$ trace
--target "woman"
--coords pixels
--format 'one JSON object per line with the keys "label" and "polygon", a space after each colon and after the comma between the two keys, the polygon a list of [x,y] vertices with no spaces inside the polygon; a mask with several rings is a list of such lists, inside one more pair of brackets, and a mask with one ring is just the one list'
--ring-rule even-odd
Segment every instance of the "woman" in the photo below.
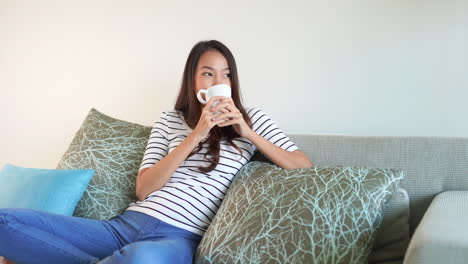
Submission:
{"label": "woman", "polygon": [[[242,166],[246,164],[258,149],[281,168],[300,168],[313,166],[307,157],[276,125],[264,112],[256,108],[246,108],[242,106],[236,65],[233,55],[227,47],[216,40],[199,42],[192,49],[186,62],[181,88],[174,109],[162,112],[152,129],[137,178],[136,193],[139,200],[133,203],[121,214],[109,220],[96,220],[55,214],[27,209],[0,209],[0,254],[20,263],[191,263],[200,240],[214,216],[234,176]],[[233,98],[213,97],[204,105],[198,101],[196,95],[199,90],[221,83],[231,86]]]}

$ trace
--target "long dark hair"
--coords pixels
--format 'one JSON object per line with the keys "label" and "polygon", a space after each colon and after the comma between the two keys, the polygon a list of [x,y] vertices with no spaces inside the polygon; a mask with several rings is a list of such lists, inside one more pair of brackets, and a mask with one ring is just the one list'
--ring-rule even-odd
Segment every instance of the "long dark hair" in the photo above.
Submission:
{"label": "long dark hair", "polygon": [[[181,87],[174,109],[182,112],[184,118],[188,126],[194,129],[198,123],[203,108],[198,101],[195,92],[195,75],[200,57],[206,52],[211,50],[218,51],[226,58],[230,71],[230,77],[232,93],[231,96],[235,105],[242,114],[247,124],[252,128],[252,123],[242,104],[240,91],[238,74],[235,60],[230,50],[223,44],[216,40],[211,40],[207,41],[200,41],[193,47],[186,61]],[[211,164],[207,167],[199,166],[198,169],[205,173],[213,170],[219,162],[220,142],[221,139],[226,139],[229,144],[239,151],[239,155],[242,155],[242,150],[231,140],[240,136],[232,126],[220,127],[216,125],[210,129],[209,135],[205,140],[200,142],[198,146],[190,153],[188,157],[193,155],[202,149],[203,144],[208,143],[208,151],[204,154],[204,158]]]}

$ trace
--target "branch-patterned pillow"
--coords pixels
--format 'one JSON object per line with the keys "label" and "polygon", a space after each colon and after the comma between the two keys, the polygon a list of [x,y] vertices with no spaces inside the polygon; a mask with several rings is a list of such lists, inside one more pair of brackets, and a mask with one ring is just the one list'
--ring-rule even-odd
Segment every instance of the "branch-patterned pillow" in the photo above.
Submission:
{"label": "branch-patterned pillow", "polygon": [[203,237],[196,253],[196,263],[360,263],[366,263],[376,236],[376,230],[383,219],[383,210],[401,181],[406,175],[406,171],[394,169],[338,166],[316,167],[300,169],[284,169],[265,162],[251,161],[240,170],[234,179],[217,213]]}
{"label": "branch-patterned pillow", "polygon": [[136,178],[150,133],[151,127],[133,123],[108,116],[92,108],[86,117],[67,150],[62,157],[56,169],[72,169],[93,168],[96,172],[81,199],[78,203],[73,214],[75,216],[101,220],[107,220],[123,212],[130,203],[137,200],[135,190]]}

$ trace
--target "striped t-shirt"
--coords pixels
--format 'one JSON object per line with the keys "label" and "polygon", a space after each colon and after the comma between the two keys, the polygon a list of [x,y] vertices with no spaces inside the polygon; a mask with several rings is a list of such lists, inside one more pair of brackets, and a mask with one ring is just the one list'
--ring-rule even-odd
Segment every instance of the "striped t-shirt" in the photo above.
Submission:
{"label": "striped t-shirt", "polygon": [[[203,235],[218,209],[225,194],[237,172],[250,160],[256,150],[256,146],[243,136],[232,140],[242,151],[242,155],[224,139],[220,145],[220,161],[213,171],[207,173],[199,172],[196,168],[201,165],[205,167],[209,164],[203,157],[203,153],[207,152],[207,143],[203,144],[203,148],[198,152],[185,160],[162,188],[151,193],[144,200],[131,203],[126,210],[133,210],[150,215],[170,224],[197,234]],[[182,113],[176,110],[161,112],[159,120],[154,123],[147,145],[139,171],[150,167],[163,158],[183,141],[193,131],[184,120]],[[252,121],[254,131],[277,146],[292,152],[299,149],[264,112],[257,108],[245,108]]]}

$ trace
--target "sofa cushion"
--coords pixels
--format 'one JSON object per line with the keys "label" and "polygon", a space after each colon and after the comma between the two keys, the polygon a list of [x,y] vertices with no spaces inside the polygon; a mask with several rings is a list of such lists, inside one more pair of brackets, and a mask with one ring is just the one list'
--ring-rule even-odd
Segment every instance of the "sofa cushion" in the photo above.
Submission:
{"label": "sofa cushion", "polygon": [[412,237],[404,259],[404,263],[412,263],[437,264],[442,263],[459,264],[463,264],[467,263],[468,257],[468,191],[446,191],[437,195],[432,201],[423,218],[414,233]]}
{"label": "sofa cushion", "polygon": [[72,215],[75,207],[81,198],[88,184],[95,172],[93,169],[78,169],[62,170],[22,167],[7,163],[0,172],[0,185],[2,189],[0,193],[0,208],[25,208],[45,211],[58,214],[67,215]]}
{"label": "sofa cushion", "polygon": [[313,263],[330,263],[334,261],[341,263],[365,263],[371,251],[377,229],[381,222],[384,208],[397,188],[400,181],[406,175],[406,171],[382,168],[350,167],[335,166],[298,169],[283,169],[277,166],[263,162],[251,161],[240,170],[234,179],[217,213],[201,241],[196,253],[196,263],[301,263],[305,261]]}
{"label": "sofa cushion", "polygon": [[384,214],[382,222],[377,231],[376,239],[369,259],[369,263],[374,264],[390,263],[396,261],[403,262],[404,255],[409,243],[409,199],[408,194],[404,188],[398,188],[395,192],[387,207],[384,210]]}
{"label": "sofa cushion", "polygon": [[92,108],[87,115],[68,148],[61,158],[57,167],[59,169],[68,169],[91,168],[95,169],[96,174],[90,182],[82,198],[77,205],[73,215],[88,218],[102,220],[109,219],[124,211],[130,203],[137,200],[135,192],[136,177],[150,133],[151,127],[133,123],[108,116]]}
{"label": "sofa cushion", "polygon": [[[376,231],[377,234],[373,248],[368,261],[371,264],[391,264],[402,263],[407,248],[409,243],[409,221],[410,217],[409,202],[409,197],[407,191],[402,188],[398,188],[385,209],[381,225],[379,227]],[[251,161],[259,161],[266,162],[273,164],[268,158],[259,151],[254,154]]]}

